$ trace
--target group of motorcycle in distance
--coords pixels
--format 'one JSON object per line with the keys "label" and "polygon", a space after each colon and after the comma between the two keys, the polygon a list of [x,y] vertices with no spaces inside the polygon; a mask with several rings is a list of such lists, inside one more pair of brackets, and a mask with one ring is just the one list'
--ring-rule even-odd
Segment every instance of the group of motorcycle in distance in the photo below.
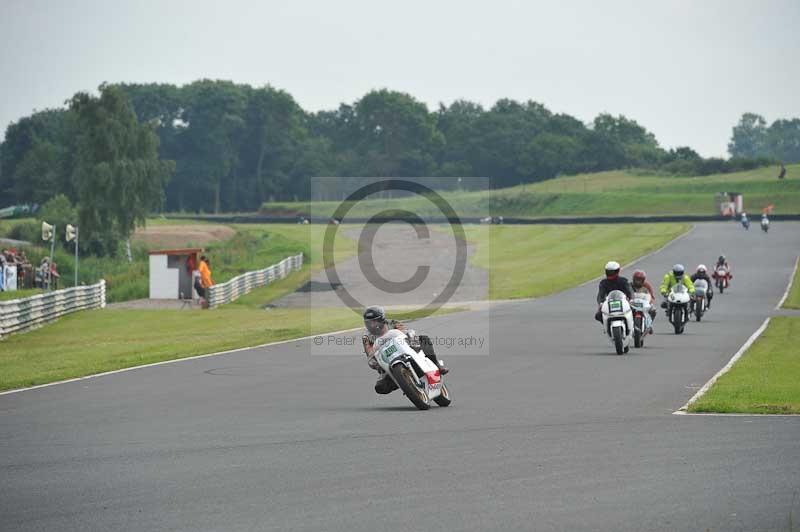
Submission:
{"label": "group of motorcycle in distance", "polygon": [[[650,313],[655,303],[648,292],[634,292],[630,301],[621,290],[611,291],[601,306],[603,328],[613,344],[617,354],[621,355],[629,351],[631,339],[635,348],[643,348],[645,337],[652,333],[652,320]],[[682,334],[686,324],[693,314],[697,322],[701,321],[704,314],[708,310],[712,294],[708,282],[704,279],[698,279],[693,282],[694,294],[690,294],[685,284],[678,282],[671,287],[662,306],[665,310],[667,319],[674,329],[674,334]],[[729,269],[726,265],[717,265],[712,277],[720,295],[729,287],[731,276]]]}
{"label": "group of motorcycle in distance", "polygon": [[[410,346],[408,332],[393,329],[381,334],[374,353],[374,360],[383,373],[388,376],[411,402],[420,410],[428,410],[433,402],[442,407],[450,406],[451,397],[439,367],[430,360],[423,352]],[[653,301],[649,291],[634,291],[630,300],[622,290],[612,290],[601,304],[602,324],[618,355],[629,353],[631,341],[636,348],[643,348],[646,335],[653,334]],[[667,319],[674,329],[674,334],[681,334],[693,315],[698,323],[709,309],[712,293],[707,280],[699,278],[693,282],[694,293],[690,294],[689,288],[682,282],[677,282],[669,288],[662,306],[665,310]],[[728,287],[732,276],[726,263],[716,265],[712,277],[719,294],[723,294]],[[769,221],[765,213],[761,221],[762,230],[766,233],[769,229]],[[746,213],[742,213],[741,224],[748,231],[750,223]]]}

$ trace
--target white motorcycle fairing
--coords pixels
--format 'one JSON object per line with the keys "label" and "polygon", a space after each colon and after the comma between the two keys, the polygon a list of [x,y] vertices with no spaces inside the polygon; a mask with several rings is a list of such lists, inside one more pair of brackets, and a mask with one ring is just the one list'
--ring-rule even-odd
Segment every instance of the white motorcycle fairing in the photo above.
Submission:
{"label": "white motorcycle fairing", "polygon": [[628,352],[630,341],[634,328],[633,312],[627,299],[621,291],[616,290],[611,292],[601,306],[601,312],[603,320],[603,326],[605,333],[609,336],[615,348],[618,355]]}
{"label": "white motorcycle fairing", "polygon": [[[449,405],[449,396],[445,398],[443,394],[448,396],[439,368],[421,352],[417,352],[409,344],[405,333],[396,329],[392,329],[375,341],[375,358],[381,368],[398,386],[419,409],[427,409],[431,401],[440,398],[439,404],[446,399]],[[400,382],[397,376],[400,372],[398,366],[404,366],[408,370],[401,373],[409,378],[410,382]],[[409,384],[415,386],[413,390],[405,389]]]}

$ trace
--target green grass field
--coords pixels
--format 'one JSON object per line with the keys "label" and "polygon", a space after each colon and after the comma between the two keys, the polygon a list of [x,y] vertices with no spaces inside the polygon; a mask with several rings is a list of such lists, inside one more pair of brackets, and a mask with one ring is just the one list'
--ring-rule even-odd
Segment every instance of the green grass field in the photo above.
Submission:
{"label": "green grass field", "polygon": [[800,309],[800,268],[795,273],[792,283],[792,286],[789,294],[783,304],[783,308],[794,309]]}
{"label": "green grass field", "polygon": [[[788,165],[785,180],[778,180],[776,167],[768,167],[742,172],[695,177],[666,176],[634,171],[613,171],[561,177],[540,182],[487,192],[447,192],[442,194],[461,217],[503,216],[529,218],[559,216],[686,214],[711,215],[718,214],[713,197],[717,192],[734,191],[743,193],[745,208],[753,213],[772,203],[778,214],[800,213],[800,164]],[[363,201],[354,206],[349,216],[370,216],[386,209],[401,207],[423,216],[440,216],[439,211],[424,198],[408,198],[400,200],[379,199]],[[330,217],[340,202],[323,202],[269,203],[262,206],[262,213],[280,215],[296,213],[318,217]]]}
{"label": "green grass field", "polygon": [[800,414],[800,342],[800,317],[773,317],[765,331],[732,367],[730,371],[720,377],[707,393],[689,407],[690,412],[746,413],[765,414]]}
{"label": "green grass field", "polygon": [[[661,247],[690,228],[688,224],[603,224],[605,225],[489,226],[471,226],[466,228],[467,238],[478,245],[476,254],[472,258],[473,264],[489,270],[489,299],[505,299],[543,296],[557,292],[602,275],[604,263],[613,259],[623,264]],[[647,272],[654,278],[660,277],[663,272]]]}

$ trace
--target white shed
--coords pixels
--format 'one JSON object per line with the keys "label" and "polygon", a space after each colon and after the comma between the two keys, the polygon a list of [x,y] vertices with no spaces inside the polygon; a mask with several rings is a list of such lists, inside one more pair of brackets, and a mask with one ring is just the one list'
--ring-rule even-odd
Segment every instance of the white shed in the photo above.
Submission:
{"label": "white shed", "polygon": [[204,251],[200,248],[183,248],[185,249],[155,250],[149,252],[149,298],[154,299],[194,299],[196,295],[193,288],[193,276],[199,263],[199,255]]}

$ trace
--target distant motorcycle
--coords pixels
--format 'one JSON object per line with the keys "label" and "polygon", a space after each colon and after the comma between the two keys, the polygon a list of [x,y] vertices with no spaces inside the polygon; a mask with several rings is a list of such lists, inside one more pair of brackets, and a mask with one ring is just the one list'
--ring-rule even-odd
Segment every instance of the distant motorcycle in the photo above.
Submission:
{"label": "distant motorcycle", "polygon": [[696,319],[696,321],[700,322],[708,307],[708,290],[709,286],[707,281],[703,279],[698,279],[694,282],[695,292],[695,297],[693,309]]}
{"label": "distant motorcycle", "polygon": [[770,223],[768,219],[766,218],[762,218],[761,223],[761,229],[766,233],[768,232]]}
{"label": "distant motorcycle", "polygon": [[729,281],[731,277],[729,270],[724,266],[718,266],[713,274],[717,289],[721,295],[729,286]]}
{"label": "distant motorcycle", "polygon": [[745,230],[749,230],[750,224],[750,223],[749,219],[745,218],[744,217],[741,221],[741,223]]}
{"label": "distant motorcycle", "polygon": [[648,333],[652,325],[652,319],[649,313],[652,306],[649,293],[643,292],[635,292],[630,304],[633,310],[633,318],[634,326],[633,331],[634,347],[639,348],[644,347],[644,338]]}
{"label": "distant motorcycle", "polygon": [[630,340],[634,329],[633,314],[631,307],[624,293],[618,290],[614,290],[609,293],[606,299],[601,306],[601,310],[604,330],[611,340],[615,348],[616,354],[621,355],[629,351]]}
{"label": "distant motorcycle", "polygon": [[667,298],[667,315],[669,322],[673,325],[675,334],[683,334],[685,325],[689,320],[689,314],[691,297],[686,287],[682,284],[676,284],[670,291]]}

